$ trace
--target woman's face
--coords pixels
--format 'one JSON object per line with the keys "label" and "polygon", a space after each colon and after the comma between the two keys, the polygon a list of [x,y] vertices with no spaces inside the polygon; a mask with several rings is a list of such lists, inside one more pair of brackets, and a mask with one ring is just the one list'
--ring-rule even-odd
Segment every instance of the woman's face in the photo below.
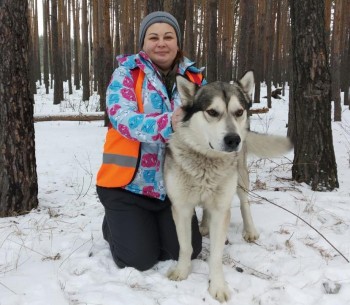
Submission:
{"label": "woman's face", "polygon": [[144,40],[143,49],[148,55],[153,62],[163,70],[167,72],[171,67],[173,63],[179,49],[178,44],[176,33],[173,27],[166,23],[154,23],[147,29]]}

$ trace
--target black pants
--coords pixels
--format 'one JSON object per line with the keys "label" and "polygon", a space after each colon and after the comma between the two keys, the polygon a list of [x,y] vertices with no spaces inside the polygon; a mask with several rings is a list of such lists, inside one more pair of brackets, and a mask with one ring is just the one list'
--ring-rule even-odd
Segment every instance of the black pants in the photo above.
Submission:
{"label": "black pants", "polygon": [[[102,229],[105,240],[109,243],[112,255],[115,262],[121,268],[126,266],[133,267],[142,271],[149,269],[159,261],[171,259],[177,260],[179,253],[179,246],[175,224],[172,217],[171,204],[168,198],[164,201],[135,194],[119,188],[107,188],[97,187],[97,191],[99,198],[105,209],[105,216],[103,220]],[[202,248],[202,238],[199,230],[198,221],[195,213],[192,220],[192,244],[193,250],[192,259],[197,257]]]}

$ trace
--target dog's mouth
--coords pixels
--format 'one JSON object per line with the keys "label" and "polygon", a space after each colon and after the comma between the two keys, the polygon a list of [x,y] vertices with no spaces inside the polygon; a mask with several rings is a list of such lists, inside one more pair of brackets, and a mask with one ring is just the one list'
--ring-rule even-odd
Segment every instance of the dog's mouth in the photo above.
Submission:
{"label": "dog's mouth", "polygon": [[218,152],[227,153],[238,153],[239,150],[237,146],[237,148],[231,148],[225,147],[224,149],[220,150],[219,151],[215,149],[211,143],[209,141],[209,147],[213,150]]}

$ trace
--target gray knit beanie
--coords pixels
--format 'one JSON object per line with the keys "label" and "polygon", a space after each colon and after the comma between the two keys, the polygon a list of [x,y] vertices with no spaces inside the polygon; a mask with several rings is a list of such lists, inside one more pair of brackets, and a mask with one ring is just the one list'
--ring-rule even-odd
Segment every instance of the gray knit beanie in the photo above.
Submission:
{"label": "gray knit beanie", "polygon": [[175,17],[173,16],[169,13],[162,11],[156,11],[147,15],[142,21],[140,25],[139,34],[139,44],[141,49],[143,46],[145,36],[146,32],[149,27],[150,26],[155,23],[166,23],[172,26],[174,29],[176,33],[179,46],[181,50],[181,34],[179,25]]}

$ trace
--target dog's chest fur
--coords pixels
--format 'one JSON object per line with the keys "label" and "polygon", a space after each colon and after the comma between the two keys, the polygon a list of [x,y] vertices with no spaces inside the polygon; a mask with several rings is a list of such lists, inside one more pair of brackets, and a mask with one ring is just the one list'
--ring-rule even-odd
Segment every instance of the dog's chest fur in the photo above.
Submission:
{"label": "dog's chest fur", "polygon": [[[218,155],[217,157],[207,157],[185,146],[177,147],[172,146],[171,154],[169,150],[166,160],[166,183],[172,186],[168,189],[176,189],[176,193],[181,195],[183,199],[194,205],[204,205],[213,204],[216,199],[226,195],[225,192],[229,189],[234,194],[237,176],[237,157],[233,155],[225,154]],[[227,187],[228,183],[231,186]]]}

